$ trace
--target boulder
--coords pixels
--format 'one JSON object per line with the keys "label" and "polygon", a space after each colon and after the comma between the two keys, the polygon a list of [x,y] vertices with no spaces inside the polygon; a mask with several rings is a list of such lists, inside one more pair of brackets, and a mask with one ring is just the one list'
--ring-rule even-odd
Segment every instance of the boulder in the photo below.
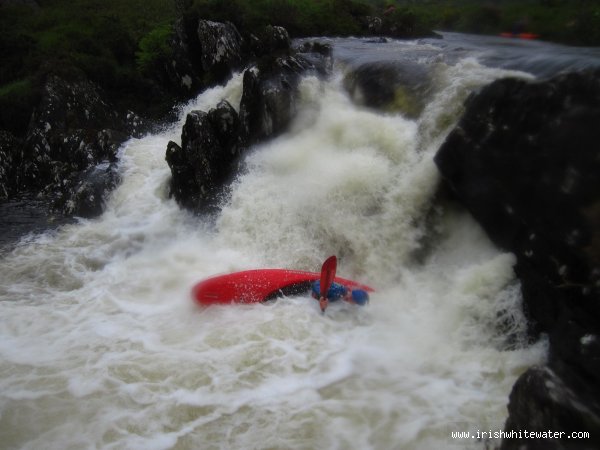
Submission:
{"label": "boulder", "polygon": [[251,34],[247,39],[247,42],[250,49],[250,53],[253,58],[259,58],[265,56],[273,56],[279,54],[288,54],[291,48],[291,40],[286,29],[282,27],[268,25],[261,31],[255,34]]}
{"label": "boulder", "polygon": [[121,181],[116,163],[104,162],[79,172],[71,178],[65,179],[59,191],[54,194],[57,195],[53,205],[60,210],[63,215],[67,216],[90,217],[95,217],[101,214],[104,210],[106,198],[117,185]]}
{"label": "boulder", "polygon": [[293,55],[285,57],[269,57],[261,59],[258,65],[245,71],[243,82],[243,93],[240,106],[241,139],[244,145],[248,146],[276,136],[285,131],[296,113],[296,105],[299,83],[302,75],[311,72],[317,73],[318,69],[306,59],[300,55]]}
{"label": "boulder", "polygon": [[[518,379],[510,395],[511,411],[504,430],[510,436],[502,441],[501,449],[508,450],[542,449],[547,450],[561,450],[566,449],[591,450],[600,448],[600,438],[597,432],[600,427],[600,417],[597,411],[580,402],[582,398],[572,390],[570,386],[549,367],[532,367]],[[588,437],[581,436],[576,440],[569,437],[575,432],[590,432]],[[531,435],[525,436],[522,431],[527,431]]]}
{"label": "boulder", "polygon": [[172,178],[170,184],[170,194],[183,206],[194,211],[201,212],[209,211],[217,206],[220,200],[223,187],[234,172],[233,168],[238,158],[238,132],[239,128],[238,115],[234,108],[227,101],[222,101],[207,113],[202,111],[193,111],[188,114],[181,136],[182,146],[169,142],[166,155],[166,159],[172,173]]}
{"label": "boulder", "polygon": [[[541,425],[551,429],[556,426],[575,431],[589,431],[592,435],[600,436],[598,417],[600,410],[600,348],[597,341],[600,330],[600,149],[600,70],[565,74],[547,81],[535,82],[513,79],[503,79],[490,84],[468,100],[465,114],[440,149],[435,160],[445,183],[456,197],[473,215],[496,244],[516,254],[515,272],[521,282],[524,306],[533,339],[545,332],[551,340],[547,372],[529,372],[518,381],[510,398],[508,426],[517,422],[521,429]],[[541,387],[550,372],[556,388],[549,393],[541,389],[529,390],[522,387],[536,383]],[[568,411],[574,404],[589,412],[575,417]],[[503,448],[539,448],[530,446],[519,447],[513,440],[505,440]],[[578,419],[574,422],[554,423],[552,417]],[[562,399],[569,397],[569,407]]]}
{"label": "boulder", "polygon": [[242,50],[243,43],[242,38],[236,27],[232,23],[228,22],[223,23],[204,20],[199,20],[198,24],[197,33],[201,51],[200,58],[202,68],[205,74],[210,74],[210,78],[216,82],[221,82],[231,75],[233,71],[240,69],[243,65],[245,59]]}
{"label": "boulder", "polygon": [[[45,85],[41,101],[33,116],[23,145],[22,164],[19,170],[19,191],[41,191],[50,198],[56,208],[66,215],[78,211],[101,211],[98,207],[91,208],[87,206],[80,208],[77,203],[80,197],[72,187],[82,182],[86,175],[93,173],[96,180],[106,171],[89,171],[96,166],[114,163],[117,158],[117,152],[122,142],[132,136],[141,136],[146,129],[143,121],[133,112],[120,112],[105,99],[99,87],[87,80],[83,79],[68,81],[55,76],[50,76]],[[94,182],[96,186],[103,185],[107,187],[115,185],[111,174],[106,183]],[[95,199],[101,206],[103,195],[95,195]],[[89,195],[86,202],[90,201]]]}
{"label": "boulder", "polygon": [[398,112],[409,118],[418,118],[426,105],[431,91],[431,79],[429,70],[424,66],[416,63],[398,62],[377,62],[375,63],[366,63],[350,70],[344,80],[344,85],[355,103],[387,112]]}
{"label": "boulder", "polygon": [[152,75],[161,95],[173,95],[180,100],[186,100],[196,95],[204,89],[226,81],[234,72],[242,69],[250,60],[252,56],[248,50],[248,44],[231,22],[215,22],[187,16],[175,21],[169,43],[169,50],[168,55],[163,56]]}

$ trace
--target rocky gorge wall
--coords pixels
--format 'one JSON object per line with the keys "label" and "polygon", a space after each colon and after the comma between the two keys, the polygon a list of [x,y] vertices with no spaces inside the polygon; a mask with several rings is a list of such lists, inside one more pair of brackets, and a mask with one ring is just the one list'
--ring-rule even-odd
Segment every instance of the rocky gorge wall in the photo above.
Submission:
{"label": "rocky gorge wall", "polygon": [[531,368],[519,378],[511,392],[506,430],[574,432],[588,431],[592,438],[577,441],[566,439],[505,439],[502,449],[563,448],[599,448],[600,442],[600,233],[600,71],[596,71],[561,75],[548,81],[530,82],[513,79],[501,79],[489,85],[468,100],[465,114],[437,153],[435,161],[449,190],[471,213],[497,245],[514,253],[517,259],[514,270],[521,283],[525,310],[533,339],[546,334],[550,344],[549,360],[545,366]]}

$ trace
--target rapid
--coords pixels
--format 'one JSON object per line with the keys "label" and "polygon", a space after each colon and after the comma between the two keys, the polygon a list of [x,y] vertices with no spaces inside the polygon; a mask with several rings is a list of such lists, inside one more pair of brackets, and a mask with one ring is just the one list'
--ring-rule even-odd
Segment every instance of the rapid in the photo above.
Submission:
{"label": "rapid", "polygon": [[[168,140],[179,141],[186,113],[195,109],[208,110],[224,98],[237,108],[241,99],[242,75],[234,76],[227,85],[210,89],[180,109],[180,122],[158,133],[124,143],[120,157],[121,183],[108,199],[103,215],[27,236],[0,257],[0,439],[3,449],[346,449],[494,448],[498,441],[453,440],[450,432],[503,430],[510,387],[524,370],[546,358],[546,342],[528,343],[518,281],[512,271],[514,256],[495,247],[468,214],[459,208],[434,200],[440,179],[432,157],[459,118],[468,93],[502,76],[533,78],[534,71],[488,65],[464,44],[460,56],[443,41],[427,40],[395,45],[409,57],[427,60],[434,75],[434,92],[419,119],[407,119],[398,113],[382,113],[355,105],[343,88],[343,75],[351,58],[361,59],[361,40],[332,40],[341,61],[328,81],[307,76],[302,82],[298,114],[288,133],[251,149],[219,215],[199,218],[181,209],[168,195],[169,169],[164,159]],[[309,295],[284,298],[270,304],[199,307],[190,300],[190,287],[210,275],[252,268],[279,267],[318,271],[323,260],[332,253],[339,257],[338,274],[376,287],[367,308],[333,304],[323,316]]]}

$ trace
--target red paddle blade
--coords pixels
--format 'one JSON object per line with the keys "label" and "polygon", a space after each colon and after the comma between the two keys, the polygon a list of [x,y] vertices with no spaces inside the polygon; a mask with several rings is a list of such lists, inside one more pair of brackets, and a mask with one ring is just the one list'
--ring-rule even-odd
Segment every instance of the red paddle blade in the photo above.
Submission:
{"label": "red paddle blade", "polygon": [[335,255],[330,257],[322,264],[320,283],[320,297],[326,297],[329,289],[335,277],[337,265],[337,259]]}

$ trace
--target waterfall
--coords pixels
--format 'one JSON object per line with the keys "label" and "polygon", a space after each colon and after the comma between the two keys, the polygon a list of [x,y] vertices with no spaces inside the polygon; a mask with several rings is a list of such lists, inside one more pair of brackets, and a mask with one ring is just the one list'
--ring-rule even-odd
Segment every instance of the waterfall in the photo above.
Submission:
{"label": "waterfall", "polygon": [[[433,95],[419,119],[407,119],[398,113],[382,113],[356,105],[343,88],[342,68],[328,80],[306,77],[302,82],[297,117],[288,132],[250,150],[219,216],[211,220],[189,214],[168,197],[169,170],[164,160],[168,140],[178,141],[187,111],[210,108],[222,99],[239,106],[242,76],[235,76],[227,85],[208,90],[181,109],[180,122],[159,133],[128,141],[120,151],[122,182],[108,200],[104,215],[26,238],[0,261],[0,441],[6,449],[105,448],[109,449],[356,448],[360,449],[484,448],[486,441],[454,442],[451,431],[502,430],[506,416],[507,397],[515,380],[526,368],[545,359],[545,344],[527,345],[519,286],[512,270],[514,256],[497,249],[465,211],[434,201],[439,176],[431,158],[459,116],[468,93],[500,76],[527,74],[486,67],[470,57],[454,63],[436,62]],[[281,267],[316,271],[329,254],[339,255],[338,274],[375,286],[368,308],[333,304],[323,316],[309,295],[285,298],[268,305],[234,305],[200,308],[190,300],[190,288],[196,281],[215,274],[259,267]]]}

